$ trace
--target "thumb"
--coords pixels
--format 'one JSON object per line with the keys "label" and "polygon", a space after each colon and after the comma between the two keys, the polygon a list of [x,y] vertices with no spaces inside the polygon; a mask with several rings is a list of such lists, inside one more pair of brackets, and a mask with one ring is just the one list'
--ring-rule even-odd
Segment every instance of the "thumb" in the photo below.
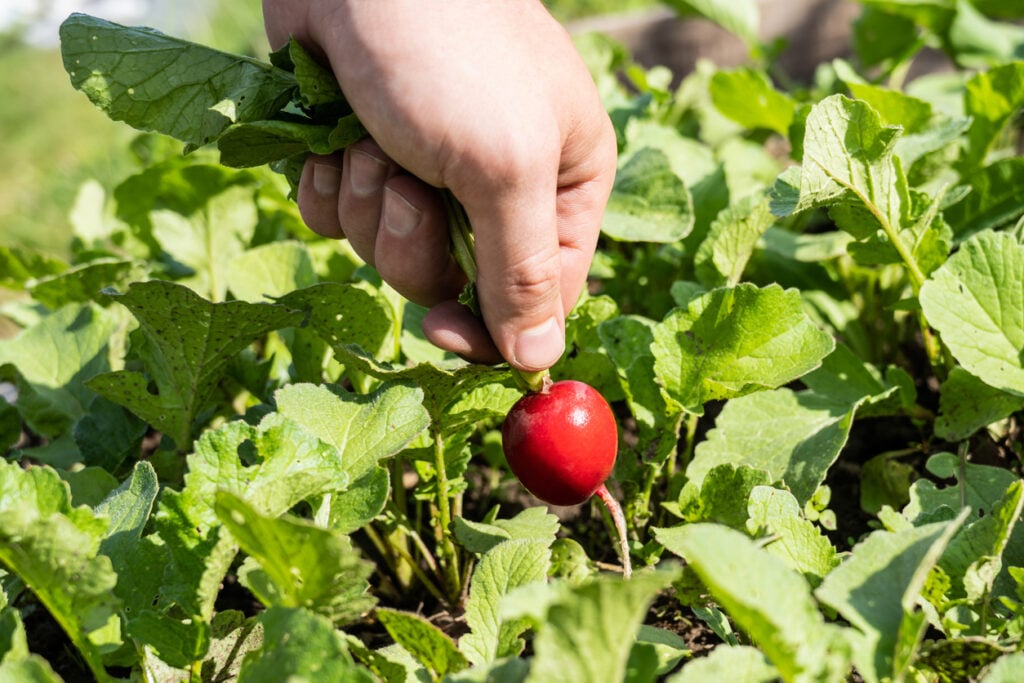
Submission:
{"label": "thumb", "polygon": [[562,256],[557,227],[554,182],[550,187],[540,183],[505,192],[478,205],[471,200],[464,205],[475,234],[475,249],[478,266],[477,295],[485,325],[500,354],[516,369],[533,372],[547,370],[560,359],[565,347]]}

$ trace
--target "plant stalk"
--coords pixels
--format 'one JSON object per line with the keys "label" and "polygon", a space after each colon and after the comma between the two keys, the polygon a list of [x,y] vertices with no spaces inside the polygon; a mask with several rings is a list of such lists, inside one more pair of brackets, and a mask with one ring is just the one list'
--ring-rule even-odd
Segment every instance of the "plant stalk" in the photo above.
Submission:
{"label": "plant stalk", "polygon": [[620,504],[609,491],[604,483],[597,489],[596,493],[609,512],[616,530],[618,537],[624,579],[630,579],[632,572],[625,517]]}
{"label": "plant stalk", "polygon": [[[899,238],[898,230],[872,201],[851,184],[840,181],[832,176],[835,181],[857,195],[864,205],[875,218],[900,257],[906,269],[914,296],[918,297],[927,278],[910,249]],[[952,367],[952,359],[940,341],[936,338],[922,312],[919,310],[916,315],[924,340],[925,350],[934,369],[949,371]],[[824,171],[825,167],[819,163]]]}
{"label": "plant stalk", "polygon": [[439,525],[438,554],[442,561],[445,581],[453,604],[461,590],[457,550],[451,535],[452,516],[449,484],[444,453],[444,442],[443,437],[438,430],[432,430],[434,445],[434,463],[437,488],[437,504]]}
{"label": "plant stalk", "polygon": [[966,506],[966,482],[967,474],[966,470],[969,445],[969,440],[964,440],[959,444],[958,451],[958,479],[959,501],[961,510]]}
{"label": "plant stalk", "polygon": [[[389,562],[397,565],[395,554],[406,565],[410,567],[412,572],[420,581],[431,595],[441,602],[446,602],[445,597],[440,589],[420,567],[407,549],[403,546],[388,544],[388,551],[382,554],[393,557]],[[380,552],[384,543],[369,524],[365,530]],[[407,582],[404,588],[408,588]],[[432,560],[427,564],[432,564]]]}

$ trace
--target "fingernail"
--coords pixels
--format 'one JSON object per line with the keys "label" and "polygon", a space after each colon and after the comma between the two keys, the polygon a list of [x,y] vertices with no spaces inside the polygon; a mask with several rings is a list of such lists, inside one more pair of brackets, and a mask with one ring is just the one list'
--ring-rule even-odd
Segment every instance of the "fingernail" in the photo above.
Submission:
{"label": "fingernail", "polygon": [[520,334],[516,342],[514,350],[515,360],[519,365],[531,370],[541,370],[549,368],[559,360],[565,348],[565,342],[561,328],[556,318],[550,318],[545,322]]}
{"label": "fingernail", "polygon": [[319,163],[315,163],[313,167],[313,186],[315,191],[322,196],[332,196],[337,195],[340,183],[340,169],[332,165]]}
{"label": "fingernail", "polygon": [[367,196],[380,191],[386,179],[388,167],[385,162],[367,153],[357,150],[352,150],[349,159],[349,168],[350,186],[354,194],[361,196]]}
{"label": "fingernail", "polygon": [[411,233],[420,223],[422,216],[422,212],[406,200],[402,195],[388,187],[385,191],[383,211],[383,220],[385,229],[396,236],[403,237]]}

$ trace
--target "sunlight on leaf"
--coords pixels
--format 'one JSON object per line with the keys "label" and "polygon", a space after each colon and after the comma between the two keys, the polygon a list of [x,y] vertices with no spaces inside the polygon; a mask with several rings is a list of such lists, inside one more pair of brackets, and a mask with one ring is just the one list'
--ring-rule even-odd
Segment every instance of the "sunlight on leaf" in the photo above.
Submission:
{"label": "sunlight on leaf", "polygon": [[994,388],[1024,397],[1024,248],[1009,233],[981,232],[962,245],[960,250],[932,275],[921,290],[921,306],[929,322],[938,329],[945,343],[966,370]]}
{"label": "sunlight on leaf", "polygon": [[750,284],[741,284],[734,288],[713,290],[691,302],[687,308],[673,310],[654,328],[654,372],[667,398],[689,412],[700,414],[706,401],[737,397],[782,385],[817,367],[835,345],[831,337],[816,327],[804,311],[798,292],[771,285],[762,289]]}

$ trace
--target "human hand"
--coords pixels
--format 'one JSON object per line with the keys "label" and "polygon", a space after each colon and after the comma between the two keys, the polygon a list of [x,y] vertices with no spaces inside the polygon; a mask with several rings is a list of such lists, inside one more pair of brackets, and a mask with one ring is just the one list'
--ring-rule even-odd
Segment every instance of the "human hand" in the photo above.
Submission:
{"label": "human hand", "polygon": [[[298,188],[299,209],[308,227],[325,236],[347,238],[356,252],[405,298],[430,308],[423,322],[424,333],[435,345],[481,363],[505,360],[521,371],[541,371],[554,364],[564,350],[564,320],[584,288],[616,167],[616,137],[590,76],[565,31],[537,0],[482,3],[469,0],[263,0],[265,26],[272,48],[281,47],[291,35],[329,66],[370,137],[335,155],[309,157]],[[456,301],[466,279],[451,256],[445,211],[438,188],[447,187],[464,206],[474,231],[478,266],[477,291],[483,323]]]}

